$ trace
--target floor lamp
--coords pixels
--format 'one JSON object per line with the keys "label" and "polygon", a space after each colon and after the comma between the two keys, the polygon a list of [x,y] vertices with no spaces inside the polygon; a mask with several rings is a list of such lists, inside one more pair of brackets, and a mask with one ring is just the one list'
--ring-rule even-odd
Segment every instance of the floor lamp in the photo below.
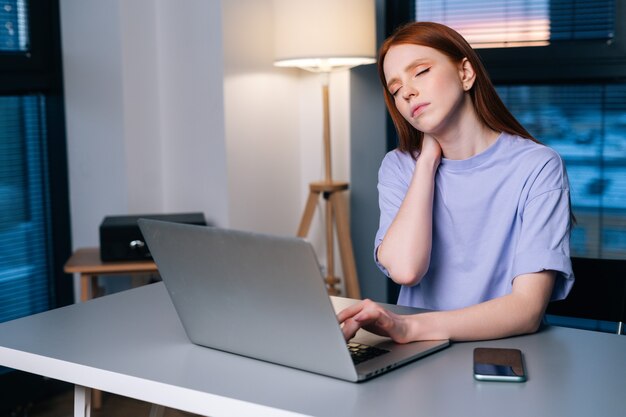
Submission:
{"label": "floor lamp", "polygon": [[339,281],[334,272],[334,231],[336,227],[345,285],[346,295],[351,298],[361,298],[350,234],[348,211],[343,194],[350,187],[347,182],[334,181],[332,177],[329,98],[329,73],[341,69],[348,69],[356,66],[375,62],[375,5],[373,0],[274,0],[275,54],[275,65],[282,67],[296,67],[321,74],[323,106],[323,136],[325,177],[323,181],[310,183],[309,194],[297,234],[300,237],[307,237],[320,195],[325,200],[325,228],[327,263],[325,280],[329,294],[338,294],[336,287]]}

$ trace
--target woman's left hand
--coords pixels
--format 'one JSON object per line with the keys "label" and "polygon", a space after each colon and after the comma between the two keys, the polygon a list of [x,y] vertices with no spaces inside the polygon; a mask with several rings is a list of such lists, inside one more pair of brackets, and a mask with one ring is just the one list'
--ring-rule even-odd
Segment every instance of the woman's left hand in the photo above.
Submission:
{"label": "woman's left hand", "polygon": [[383,308],[375,302],[366,299],[345,309],[338,313],[337,317],[339,322],[342,326],[342,330],[345,340],[347,341],[354,337],[357,331],[361,328],[378,335],[389,337],[397,343],[406,343],[411,341],[409,335],[408,316],[403,316],[395,314]]}

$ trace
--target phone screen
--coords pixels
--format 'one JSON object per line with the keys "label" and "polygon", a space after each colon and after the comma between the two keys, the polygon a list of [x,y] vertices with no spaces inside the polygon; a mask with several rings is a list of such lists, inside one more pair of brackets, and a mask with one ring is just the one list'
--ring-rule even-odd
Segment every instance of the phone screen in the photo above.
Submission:
{"label": "phone screen", "polygon": [[476,348],[474,351],[474,375],[475,379],[483,381],[505,381],[522,382],[526,381],[526,373],[523,365],[522,352],[518,349],[494,348]]}

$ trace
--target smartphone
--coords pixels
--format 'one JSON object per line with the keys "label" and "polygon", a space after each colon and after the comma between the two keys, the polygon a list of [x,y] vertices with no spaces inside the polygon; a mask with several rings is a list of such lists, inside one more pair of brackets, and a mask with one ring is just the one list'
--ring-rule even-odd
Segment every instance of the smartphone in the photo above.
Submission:
{"label": "smartphone", "polygon": [[473,353],[474,371],[474,379],[481,381],[496,381],[525,382],[527,378],[523,362],[522,352],[518,349],[504,348],[475,348]]}

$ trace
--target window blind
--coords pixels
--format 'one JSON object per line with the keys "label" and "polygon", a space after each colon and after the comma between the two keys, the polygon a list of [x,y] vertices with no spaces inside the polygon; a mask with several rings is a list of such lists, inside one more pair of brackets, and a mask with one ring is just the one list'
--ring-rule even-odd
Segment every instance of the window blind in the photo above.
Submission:
{"label": "window blind", "polygon": [[572,206],[578,222],[572,233],[571,247],[573,256],[603,258],[626,259],[626,84],[596,84],[592,85],[561,85],[497,86],[498,93],[511,111],[533,136],[556,150],[564,160],[569,176]]}
{"label": "window blind", "polygon": [[26,0],[5,0],[0,3],[0,52],[24,52],[28,50],[29,44],[27,11]]}
{"label": "window blind", "polygon": [[425,21],[433,21],[445,24],[459,31],[474,48],[484,48],[524,46],[544,46],[553,42],[573,40],[606,40],[614,38],[616,0],[505,0],[496,2],[489,0],[416,0],[416,20]]}
{"label": "window blind", "polygon": [[0,97],[0,321],[6,321],[49,309],[51,296],[50,275],[50,256],[48,251],[50,246],[48,185],[46,174],[46,135],[44,120],[45,98],[38,95],[8,96]]}

